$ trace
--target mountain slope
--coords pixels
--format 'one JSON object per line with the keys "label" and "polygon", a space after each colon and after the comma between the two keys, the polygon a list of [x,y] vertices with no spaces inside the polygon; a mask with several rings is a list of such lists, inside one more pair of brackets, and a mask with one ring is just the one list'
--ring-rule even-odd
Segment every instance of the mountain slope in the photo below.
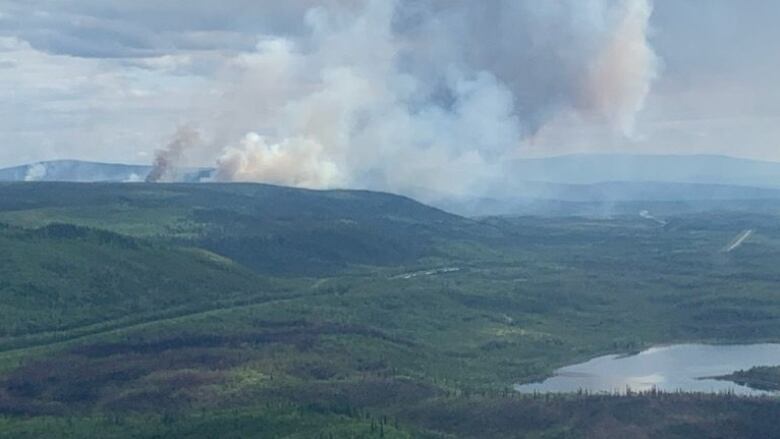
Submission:
{"label": "mountain slope", "polygon": [[156,238],[168,242],[202,247],[264,273],[285,274],[313,274],[344,270],[357,265],[382,265],[407,263],[437,255],[436,242],[459,236],[475,227],[472,222],[416,202],[408,198],[388,194],[356,191],[313,191],[264,185],[240,184],[178,184],[164,185],[132,184],[17,183],[0,185],[0,221],[22,227],[34,228],[60,222],[104,229],[137,237]]}
{"label": "mountain slope", "polygon": [[63,224],[53,224],[39,229],[29,230],[7,227],[0,228],[0,298],[0,346],[7,348],[7,339],[23,336],[27,338],[43,333],[70,330],[122,318],[129,322],[143,320],[162,310],[192,311],[219,303],[241,300],[279,297],[284,290],[274,282],[262,278],[230,261],[201,250],[158,245],[105,231]]}

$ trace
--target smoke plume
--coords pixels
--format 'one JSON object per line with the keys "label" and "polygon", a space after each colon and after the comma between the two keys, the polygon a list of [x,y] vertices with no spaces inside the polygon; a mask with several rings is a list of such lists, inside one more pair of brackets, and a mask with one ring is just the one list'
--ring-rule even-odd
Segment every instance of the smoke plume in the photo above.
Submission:
{"label": "smoke plume", "polygon": [[37,164],[30,165],[27,170],[24,179],[25,182],[34,182],[41,181],[47,176],[48,170],[46,164],[42,163],[35,163]]}
{"label": "smoke plume", "polygon": [[[387,190],[413,194],[421,190],[468,194],[490,185],[503,172],[501,165],[531,136],[561,114],[608,126],[618,135],[629,136],[656,74],[658,61],[647,39],[652,0],[492,0],[484,3],[471,0],[336,0],[300,3],[313,7],[301,8],[302,33],[262,36],[255,52],[235,56],[224,69],[226,85],[215,105],[217,116],[206,122],[217,163],[216,181],[256,181],[315,188],[346,186]],[[158,155],[150,181],[160,180],[194,138],[185,134]]]}
{"label": "smoke plume", "polygon": [[154,183],[174,180],[176,169],[183,158],[186,150],[198,144],[200,140],[200,135],[196,130],[189,126],[184,126],[179,128],[173,138],[166,147],[157,151],[155,157],[152,169],[146,178],[146,183]]}
{"label": "smoke plume", "polygon": [[218,161],[216,180],[245,181],[259,181],[303,187],[331,187],[340,184],[337,167],[323,156],[323,146],[310,139],[286,139],[280,144],[268,144],[266,139],[255,133],[249,133],[238,147],[228,147]]}
{"label": "smoke plume", "polygon": [[588,112],[595,113],[610,121],[626,135],[632,135],[636,114],[642,109],[644,101],[650,90],[650,86],[656,75],[656,66],[658,62],[655,54],[647,42],[648,25],[651,12],[650,4],[646,1],[632,1],[624,3],[619,11],[620,18],[612,34],[590,67],[583,89],[584,94],[581,108]]}

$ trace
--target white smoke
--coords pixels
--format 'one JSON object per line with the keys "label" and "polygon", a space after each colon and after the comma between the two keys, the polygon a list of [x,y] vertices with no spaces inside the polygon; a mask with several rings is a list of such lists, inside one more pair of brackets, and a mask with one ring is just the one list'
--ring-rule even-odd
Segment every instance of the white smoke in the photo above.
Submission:
{"label": "white smoke", "polygon": [[304,139],[286,139],[280,144],[268,144],[266,139],[255,133],[250,133],[242,141],[239,146],[226,148],[223,154],[218,161],[217,180],[245,181],[258,181],[303,187],[331,187],[341,183],[337,167],[323,155],[324,148],[314,140]]}
{"label": "white smoke", "polygon": [[238,56],[227,69],[229,86],[223,90],[214,121],[213,142],[218,151],[216,179],[220,181],[255,181],[314,188],[356,186],[410,193],[421,189],[453,193],[474,192],[499,175],[501,163],[557,114],[571,111],[584,119],[609,124],[615,132],[629,136],[657,71],[657,59],[648,41],[648,25],[652,9],[650,0],[493,0],[487,3],[470,0],[347,0],[333,1],[309,9],[304,19],[307,32],[298,36],[264,36],[254,53]]}
{"label": "white smoke", "polygon": [[48,172],[47,166],[43,163],[36,163],[28,167],[24,180],[26,182],[35,182],[44,180]]}
{"label": "white smoke", "polygon": [[145,181],[146,180],[139,175],[135,173],[132,173],[122,182],[127,183],[141,183]]}

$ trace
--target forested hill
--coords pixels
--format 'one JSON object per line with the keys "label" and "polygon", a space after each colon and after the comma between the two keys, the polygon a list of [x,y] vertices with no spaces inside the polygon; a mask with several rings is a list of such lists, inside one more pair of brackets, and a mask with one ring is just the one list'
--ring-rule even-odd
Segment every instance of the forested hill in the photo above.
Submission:
{"label": "forested hill", "polygon": [[733,203],[721,202],[717,211],[593,217],[533,217],[466,219],[395,195],[356,191],[311,191],[253,184],[134,184],[0,183],[0,438],[49,437],[82,438],[222,437],[327,438],[331,437],[442,438],[571,437],[658,437],[779,437],[772,416],[780,405],[776,399],[738,399],[730,395],[671,395],[654,393],[617,398],[604,395],[520,396],[510,387],[549,376],[556,368],[602,355],[631,352],[658,345],[697,342],[749,343],[778,341],[780,314],[776,262],[780,257],[779,205],[767,201],[760,211],[733,210]]}
{"label": "forested hill", "polygon": [[405,197],[382,193],[362,191],[316,191],[255,184],[186,184],[152,185],[142,184],[0,183],[0,222],[27,228],[35,228],[54,223],[64,223],[111,231],[139,238],[152,238],[174,243],[205,248],[263,273],[280,274],[316,274],[343,270],[355,265],[376,265],[405,263],[437,255],[436,242],[472,233],[476,225],[471,221],[422,204]]}
{"label": "forested hill", "polygon": [[321,219],[354,216],[364,218],[396,217],[419,222],[458,220],[455,216],[425,205],[403,196],[371,191],[341,190],[320,191],[261,184],[163,184],[61,183],[0,183],[0,210],[16,210],[29,208],[126,205],[144,208],[161,206],[174,207],[207,207],[228,209],[241,212],[254,212],[269,216],[298,215],[303,214]]}

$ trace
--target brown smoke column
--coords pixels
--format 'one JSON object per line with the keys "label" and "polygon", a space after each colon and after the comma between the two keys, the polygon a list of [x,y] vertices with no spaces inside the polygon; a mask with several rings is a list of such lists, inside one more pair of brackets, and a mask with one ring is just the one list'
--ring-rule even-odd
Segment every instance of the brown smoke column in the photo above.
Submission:
{"label": "brown smoke column", "polygon": [[197,130],[189,126],[184,126],[179,128],[170,143],[163,149],[157,151],[155,157],[152,169],[146,178],[146,183],[155,183],[170,180],[175,169],[181,161],[184,155],[185,151],[200,141],[200,136]]}

